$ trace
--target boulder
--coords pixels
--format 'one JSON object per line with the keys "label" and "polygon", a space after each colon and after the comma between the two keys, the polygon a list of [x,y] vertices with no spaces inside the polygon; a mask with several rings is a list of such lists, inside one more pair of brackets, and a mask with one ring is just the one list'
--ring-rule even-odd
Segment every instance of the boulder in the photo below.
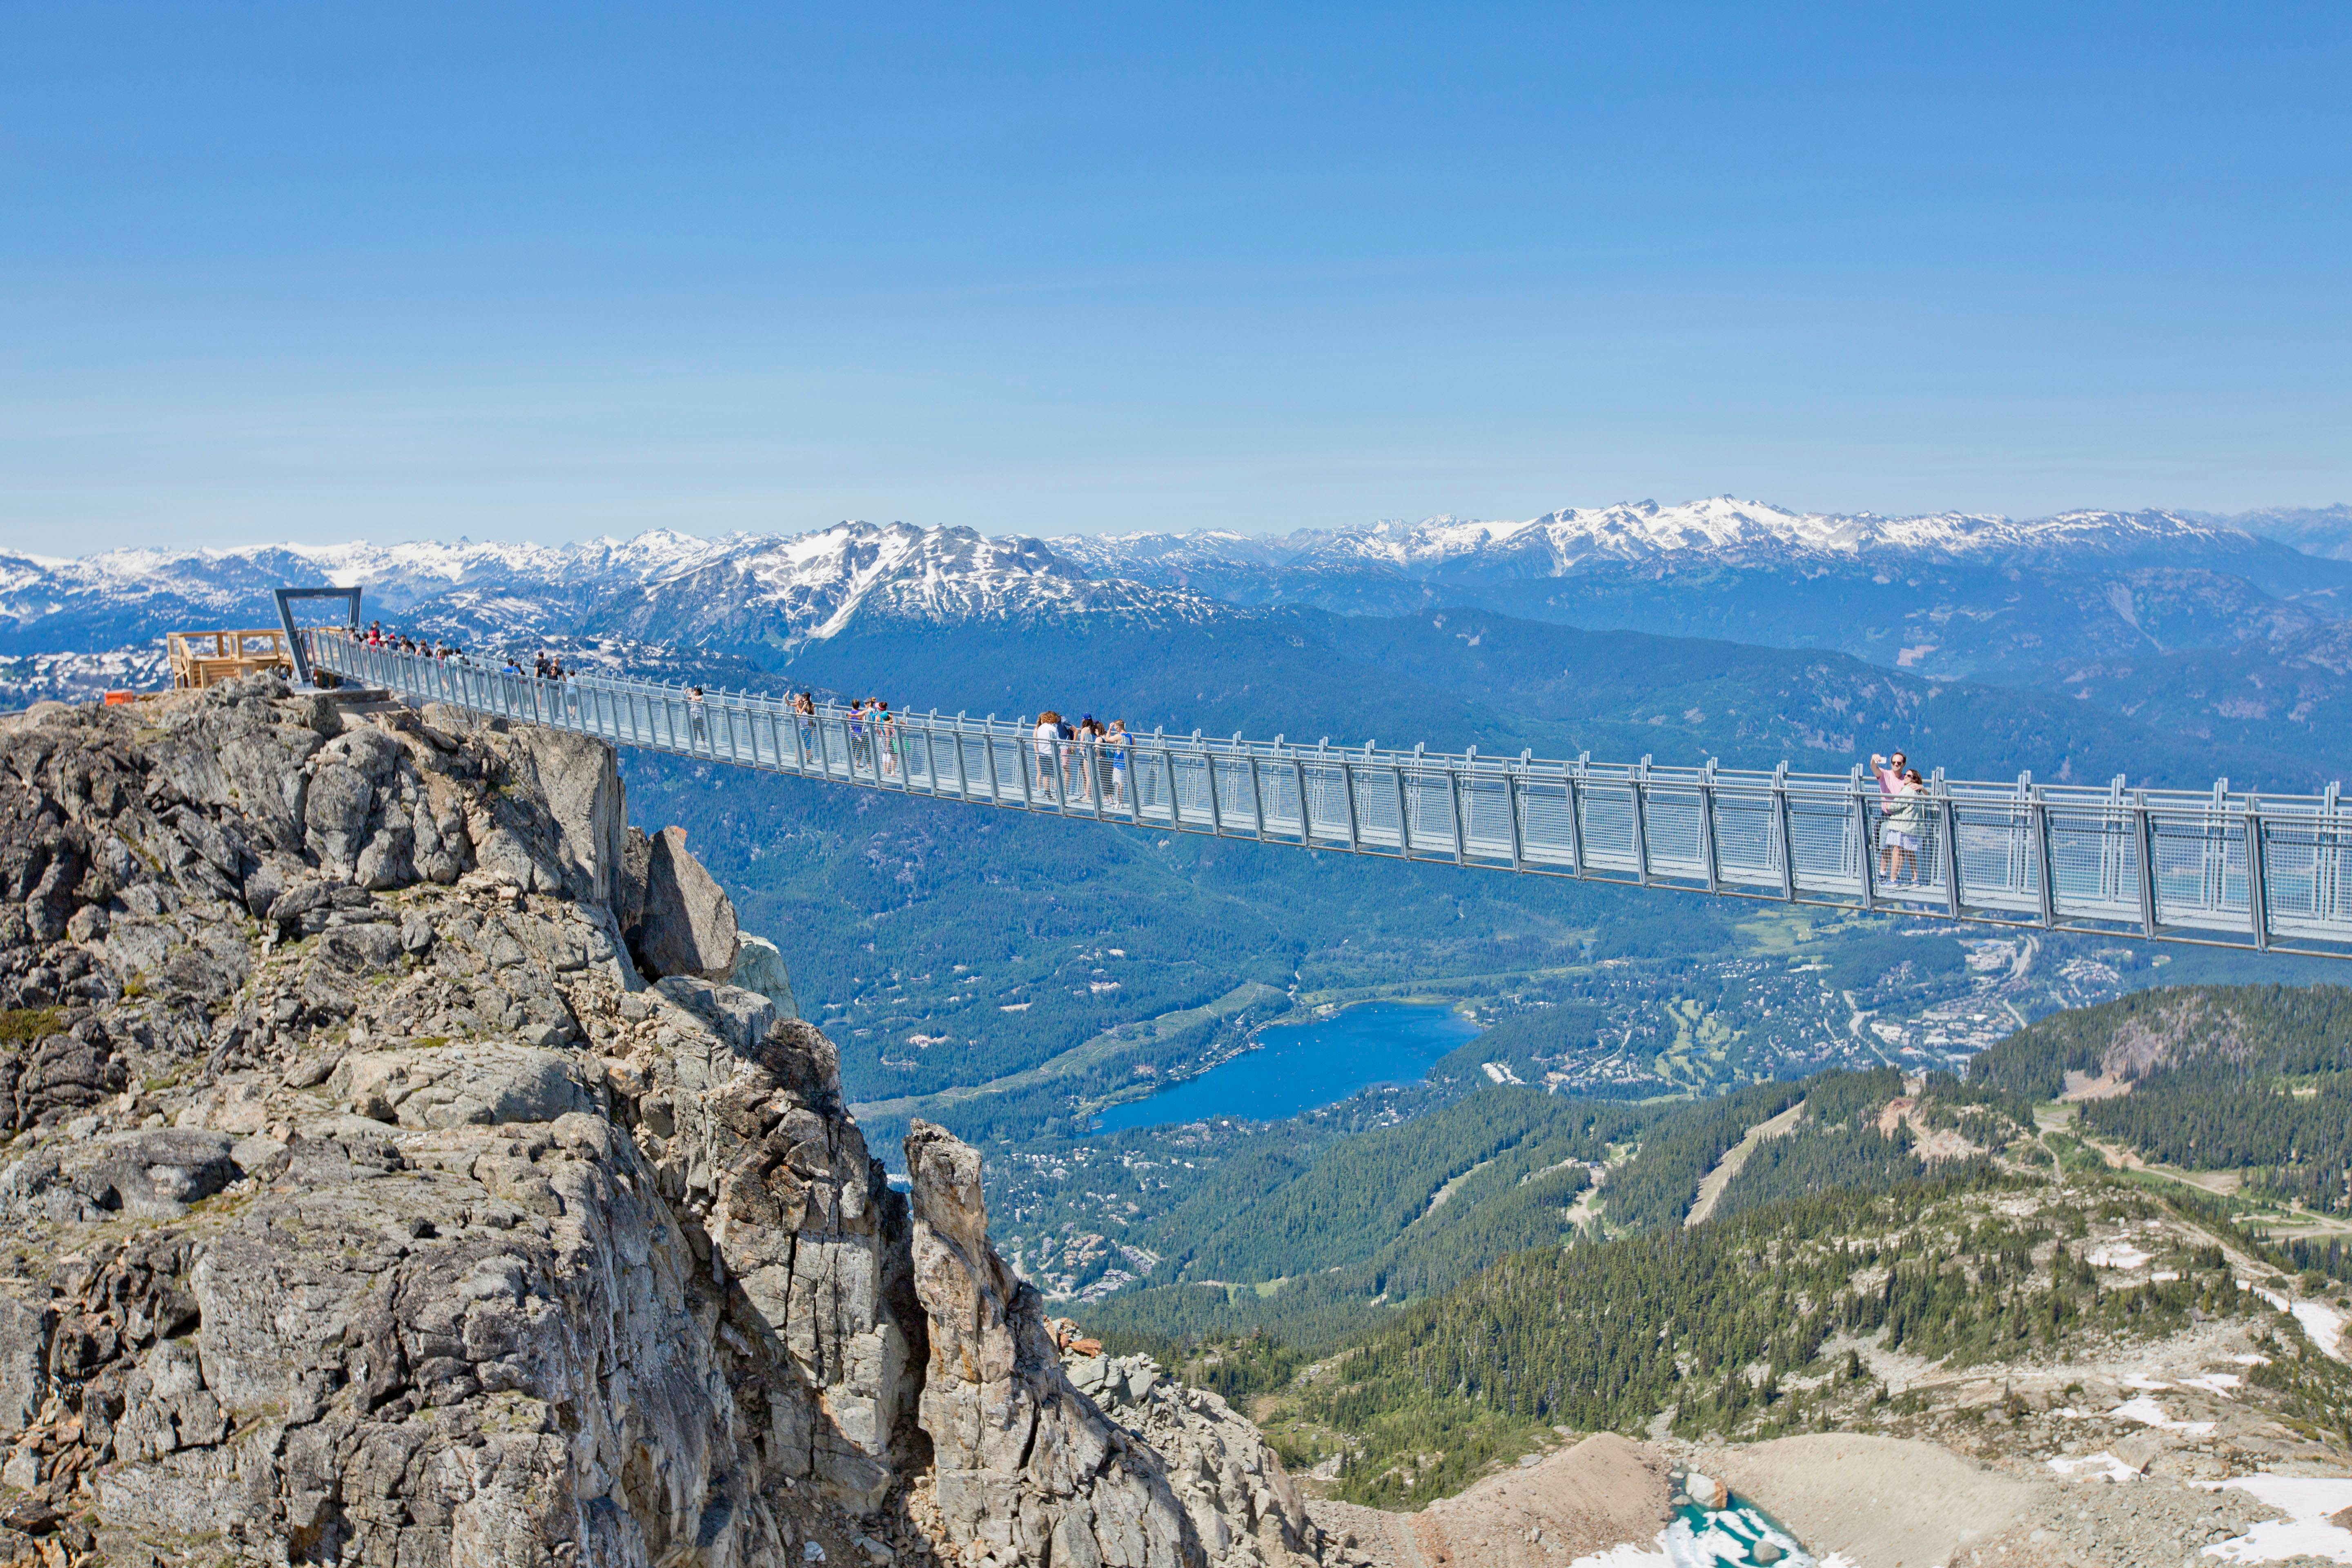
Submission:
{"label": "boulder", "polygon": [[115,1187],[123,1212],[140,1217],[171,1217],[184,1211],[184,1206],[218,1191],[240,1174],[230,1157],[231,1140],[225,1134],[196,1129],[167,1128],[140,1132],[113,1146],[99,1168],[108,1184]]}
{"label": "boulder", "polygon": [[230,1150],[230,1159],[244,1174],[266,1180],[282,1172],[289,1162],[287,1144],[263,1134],[256,1133],[239,1140]]}
{"label": "boulder", "polygon": [[739,987],[680,975],[655,982],[653,991],[696,1016],[740,1057],[753,1058],[779,1019],[774,1005],[763,994]]}
{"label": "boulder", "polygon": [[[625,923],[624,933],[641,968],[651,977],[690,976],[722,982],[732,973],[741,942],[732,900],[687,847],[686,829],[673,826],[646,841],[642,881],[624,890],[620,903],[636,915],[634,923]],[[624,858],[625,873],[635,883],[640,859],[633,839]]]}
{"label": "boulder", "polygon": [[2145,1473],[2152,1463],[2165,1452],[2169,1446],[2164,1433],[2148,1429],[2112,1444],[2109,1450],[2113,1457],[2137,1472]]}
{"label": "boulder", "polygon": [[612,748],[590,737],[526,724],[516,731],[517,752],[509,764],[518,772],[528,772],[541,798],[553,830],[552,858],[562,872],[571,896],[583,902],[612,903],[619,890],[625,860],[626,828],[625,794]]}
{"label": "boulder", "polygon": [[800,1016],[786,964],[778,945],[765,938],[743,932],[733,973],[728,979],[732,985],[762,994],[773,1005],[779,1018],[794,1019]]}
{"label": "boulder", "polygon": [[431,1051],[349,1052],[326,1081],[327,1095],[371,1120],[418,1130],[553,1121],[570,1112],[601,1109],[601,1098],[580,1058],[574,1053],[499,1042],[481,1042]]}

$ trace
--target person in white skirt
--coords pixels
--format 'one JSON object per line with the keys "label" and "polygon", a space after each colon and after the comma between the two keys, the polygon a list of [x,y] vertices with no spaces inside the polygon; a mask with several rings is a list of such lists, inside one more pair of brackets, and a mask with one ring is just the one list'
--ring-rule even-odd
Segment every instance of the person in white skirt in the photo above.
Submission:
{"label": "person in white skirt", "polygon": [[1916,770],[1909,770],[1901,776],[1894,792],[1884,802],[1882,819],[1882,843],[1885,855],[1893,862],[1887,872],[1888,880],[1895,883],[1916,882],[1918,858],[1927,821],[1927,795],[1921,775]]}

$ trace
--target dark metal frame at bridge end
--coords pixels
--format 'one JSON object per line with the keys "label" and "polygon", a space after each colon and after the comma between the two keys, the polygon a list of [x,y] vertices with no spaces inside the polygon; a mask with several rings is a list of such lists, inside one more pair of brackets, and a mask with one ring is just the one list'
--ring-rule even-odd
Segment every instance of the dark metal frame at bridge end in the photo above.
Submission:
{"label": "dark metal frame at bridge end", "polygon": [[360,629],[362,616],[362,589],[358,587],[319,586],[276,589],[274,596],[280,621],[291,651],[298,684],[308,686],[314,682],[307,645],[295,625],[292,606],[295,602],[331,599],[347,600],[350,609],[349,630],[355,635]]}

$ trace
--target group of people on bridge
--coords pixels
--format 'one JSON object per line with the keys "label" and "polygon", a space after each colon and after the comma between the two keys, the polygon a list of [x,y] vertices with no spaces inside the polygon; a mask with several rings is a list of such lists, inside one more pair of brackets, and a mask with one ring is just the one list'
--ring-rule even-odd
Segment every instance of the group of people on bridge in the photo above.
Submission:
{"label": "group of people on bridge", "polygon": [[1113,808],[1123,808],[1127,795],[1131,743],[1125,721],[1113,719],[1107,724],[1088,713],[1073,724],[1054,710],[1041,713],[1033,733],[1038,789],[1066,804],[1100,802]]}
{"label": "group of people on bridge", "polygon": [[[1046,798],[1065,805],[1082,804],[1123,808],[1128,798],[1131,741],[1125,721],[1104,722],[1088,714],[1073,722],[1050,709],[1040,715],[1033,731],[1035,789]],[[845,743],[850,770],[883,780],[904,778],[909,771],[909,741],[888,700],[877,697],[854,698],[835,719],[821,716],[817,694],[805,689],[785,700],[795,722],[803,757],[822,760],[828,752],[828,734],[835,744]],[[688,687],[686,699],[690,731],[698,743],[708,738],[703,689]]]}
{"label": "group of people on bridge", "polygon": [[[366,647],[396,654],[471,665],[475,663],[459,645],[411,637],[384,627],[380,620],[373,620],[363,629],[320,628],[326,635],[346,636]],[[536,653],[528,672],[521,664],[519,654],[509,653],[499,673],[519,679],[527,674],[540,680],[564,683],[573,679],[578,672],[565,665],[560,657],[542,649]]]}
{"label": "group of people on bridge", "polygon": [[426,639],[422,640],[385,629],[380,621],[372,621],[365,632],[357,634],[358,640],[370,647],[406,655],[444,660],[463,658],[463,650],[457,646]]}
{"label": "group of people on bridge", "polygon": [[[851,700],[840,723],[840,733],[845,737],[852,769],[861,767],[880,779],[902,777],[906,771],[906,744],[898,718],[886,699],[859,697]],[[788,699],[804,757],[823,757],[825,749],[815,692],[804,689]],[[702,688],[690,687],[688,700],[698,739],[702,734]]]}

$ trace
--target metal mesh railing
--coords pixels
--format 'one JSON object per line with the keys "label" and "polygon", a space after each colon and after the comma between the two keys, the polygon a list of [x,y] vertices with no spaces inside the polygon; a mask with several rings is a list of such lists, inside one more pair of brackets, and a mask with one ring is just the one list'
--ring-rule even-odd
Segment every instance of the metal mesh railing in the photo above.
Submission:
{"label": "metal mesh railing", "polygon": [[373,647],[335,631],[302,634],[313,666],[414,699],[714,762],[887,790],[1135,826],[1367,854],[1972,921],[2329,954],[2352,948],[2352,861],[2336,790],[2314,797],[2130,789],[1937,779],[1912,808],[1907,843],[1890,833],[1877,785],[1858,767],[1845,776],[1621,764],[1375,749],[1151,733],[1076,741],[1036,737],[1024,721],[858,712],[826,704],[803,714],[778,698],[601,676],[550,680]]}

